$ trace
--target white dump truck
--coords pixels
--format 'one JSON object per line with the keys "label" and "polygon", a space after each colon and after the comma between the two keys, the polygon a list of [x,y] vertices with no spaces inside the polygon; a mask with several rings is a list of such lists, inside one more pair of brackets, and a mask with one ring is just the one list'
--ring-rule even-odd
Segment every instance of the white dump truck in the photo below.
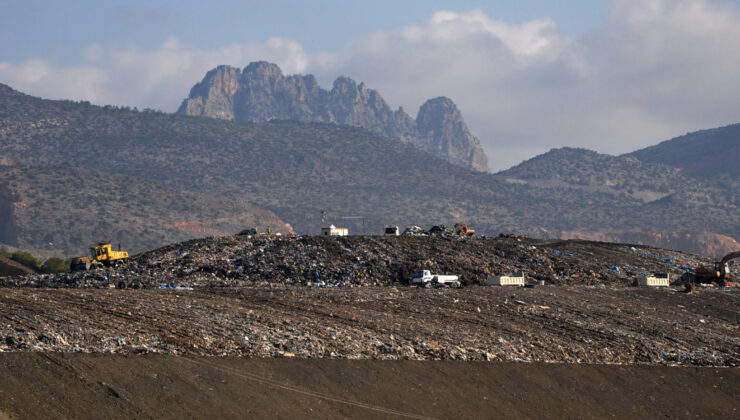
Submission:
{"label": "white dump truck", "polygon": [[417,270],[414,274],[412,281],[412,285],[427,286],[438,286],[461,287],[461,283],[457,275],[445,275],[433,274],[428,270]]}

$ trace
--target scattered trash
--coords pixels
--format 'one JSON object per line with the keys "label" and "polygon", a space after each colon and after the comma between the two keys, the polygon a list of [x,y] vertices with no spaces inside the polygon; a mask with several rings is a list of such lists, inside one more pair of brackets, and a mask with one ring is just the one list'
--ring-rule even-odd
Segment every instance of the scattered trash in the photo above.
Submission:
{"label": "scattered trash", "polygon": [[[4,277],[0,279],[0,286],[14,287],[103,288],[133,289],[150,288],[180,288],[184,290],[219,287],[249,287],[269,285],[291,285],[305,287],[360,287],[408,284],[414,270],[422,268],[434,272],[459,274],[465,285],[483,284],[497,273],[521,272],[534,282],[545,280],[549,284],[603,284],[629,286],[636,277],[631,273],[672,272],[678,278],[682,272],[680,262],[694,265],[702,262],[687,254],[663,250],[664,255],[651,254],[638,248],[615,244],[606,245],[597,243],[585,247],[578,242],[578,257],[569,248],[551,248],[547,241],[530,239],[525,244],[503,238],[471,239],[452,234],[427,235],[420,227],[406,229],[416,237],[374,236],[343,237],[250,235],[251,231],[232,237],[197,239],[169,246],[133,257],[129,263],[117,268],[103,268],[83,272]],[[439,224],[429,231],[443,232],[450,230]]]}
{"label": "scattered trash", "polygon": [[559,250],[552,250],[553,254],[567,256],[573,256],[574,254],[567,252]]}

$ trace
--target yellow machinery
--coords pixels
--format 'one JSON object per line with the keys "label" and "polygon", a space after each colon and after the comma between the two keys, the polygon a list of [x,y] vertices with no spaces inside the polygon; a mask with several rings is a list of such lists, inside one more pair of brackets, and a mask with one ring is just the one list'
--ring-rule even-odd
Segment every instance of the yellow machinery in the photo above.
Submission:
{"label": "yellow machinery", "polygon": [[129,256],[128,252],[124,251],[113,251],[111,244],[100,243],[97,246],[90,248],[92,259],[94,262],[98,262],[108,266],[120,263],[126,262]]}
{"label": "yellow machinery", "polygon": [[475,231],[467,227],[469,226],[465,223],[457,223],[459,224],[455,224],[455,232],[457,235],[468,236],[468,237],[475,236]]}
{"label": "yellow machinery", "polygon": [[91,257],[83,257],[73,258],[71,262],[71,268],[73,271],[82,270],[88,270],[92,268],[96,268],[102,266],[110,266],[124,263],[128,260],[129,256],[128,252],[124,251],[116,251],[112,249],[112,245],[108,243],[99,243],[98,245],[90,248]]}

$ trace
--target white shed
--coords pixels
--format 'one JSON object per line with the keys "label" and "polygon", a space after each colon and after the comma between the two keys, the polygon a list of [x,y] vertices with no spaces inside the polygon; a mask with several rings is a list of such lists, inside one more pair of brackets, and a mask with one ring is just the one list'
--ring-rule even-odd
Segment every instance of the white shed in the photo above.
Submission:
{"label": "white shed", "polygon": [[321,235],[324,236],[348,236],[348,228],[338,228],[333,225],[332,225],[328,227],[322,227],[321,230]]}
{"label": "white shed", "polygon": [[638,283],[640,286],[663,287],[670,285],[670,277],[668,273],[655,273],[657,274],[643,276],[638,279]]}
{"label": "white shed", "polygon": [[524,277],[523,273],[515,273],[512,275],[500,275],[493,277],[489,277],[486,282],[487,285],[508,286],[508,285],[517,286],[524,286]]}

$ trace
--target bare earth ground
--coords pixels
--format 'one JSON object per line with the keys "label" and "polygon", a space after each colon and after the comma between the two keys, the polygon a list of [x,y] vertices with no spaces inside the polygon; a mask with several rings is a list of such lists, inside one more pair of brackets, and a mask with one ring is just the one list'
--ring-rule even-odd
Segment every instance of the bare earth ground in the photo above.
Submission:
{"label": "bare earth ground", "polygon": [[[684,294],[682,285],[658,289],[630,287],[639,272],[669,272],[679,277],[687,265],[707,264],[701,257],[650,248],[577,241],[462,240],[453,238],[270,238],[241,236],[196,240],[145,253],[123,267],[58,275],[9,276],[0,281],[0,340],[0,418],[217,418],[221,417],[350,418],[436,417],[441,418],[604,418],[669,417],[740,418],[740,287],[698,287],[696,293]],[[418,288],[402,285],[410,269],[423,266],[439,272],[460,273],[466,286],[461,289]],[[524,270],[530,280],[543,278],[548,285],[531,288],[480,287],[487,275]]]}
{"label": "bare earth ground", "polygon": [[383,418],[683,418],[738,418],[740,370],[724,368],[683,368],[656,366],[545,365],[541,364],[432,361],[319,360],[182,357],[159,355],[126,356],[99,354],[27,353],[8,353],[0,356],[0,412],[11,418]]}

